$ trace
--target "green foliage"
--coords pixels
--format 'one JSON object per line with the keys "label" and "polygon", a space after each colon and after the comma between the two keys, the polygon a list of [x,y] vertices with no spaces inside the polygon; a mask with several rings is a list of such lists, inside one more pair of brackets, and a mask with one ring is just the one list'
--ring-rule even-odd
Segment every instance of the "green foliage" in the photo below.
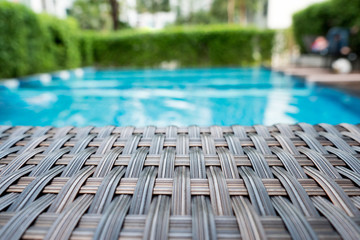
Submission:
{"label": "green foliage", "polygon": [[333,25],[338,26],[351,27],[355,25],[360,26],[360,17],[359,13],[360,11],[360,0],[350,0],[352,1],[344,0],[332,0],[332,6],[331,8],[334,13]]}
{"label": "green foliage", "polygon": [[220,0],[214,0],[211,6],[210,10],[210,14],[220,22],[224,23],[228,22],[228,14],[227,9],[228,1]]}
{"label": "green foliage", "polygon": [[271,30],[264,30],[258,33],[258,42],[260,57],[261,57],[261,61],[265,62],[269,62],[271,60],[273,49],[274,44],[275,45],[274,40],[275,42],[275,32]]}
{"label": "green foliage", "polygon": [[79,66],[81,61],[80,53],[78,47],[78,43],[76,33],[78,31],[77,22],[72,19],[61,20],[55,17],[48,15],[40,15],[41,22],[43,23],[50,38],[49,45],[49,50],[52,56],[54,56],[54,67],[62,69],[71,68],[75,68]]}
{"label": "green foliage", "polygon": [[82,61],[81,64],[83,66],[90,66],[92,65],[94,60],[93,45],[93,35],[89,32],[82,32],[78,34],[78,37],[79,49],[81,56]]}
{"label": "green foliage", "polygon": [[334,14],[331,10],[332,4],[331,2],[325,2],[321,3],[313,4],[305,9],[298,12],[293,15],[293,29],[295,38],[300,47],[302,52],[306,51],[305,50],[303,39],[306,36],[320,36],[320,35],[324,36],[332,25],[331,22],[333,18]]}
{"label": "green foliage", "polygon": [[[258,11],[261,7],[267,0],[234,0],[234,7],[233,11],[234,13],[234,17],[233,22],[240,22],[241,17],[240,15],[245,13],[242,12],[241,5],[245,5],[246,12],[251,13]],[[210,10],[210,15],[220,23],[224,23],[228,22],[228,0],[213,0]]]}
{"label": "green foliage", "polygon": [[[143,67],[155,67],[163,62],[170,61],[177,61],[181,67],[208,66],[246,66],[258,64],[262,61],[270,61],[274,32],[269,30],[265,31],[249,28],[243,28],[233,25],[213,25],[211,26],[201,26],[186,28],[181,27],[169,28],[162,31],[152,32],[124,31],[116,33],[106,34],[101,35],[97,34],[93,34],[94,59],[95,63],[100,66]],[[257,50],[259,58],[254,57]]]}
{"label": "green foliage", "polygon": [[183,24],[192,25],[211,24],[221,23],[221,21],[217,18],[213,16],[210,12],[204,11],[201,10],[201,11],[193,13],[190,13],[189,16],[185,17],[179,16],[176,20],[175,25],[185,25]]}
{"label": "green foliage", "polygon": [[353,51],[359,54],[360,54],[360,39],[359,35],[360,21],[360,0],[351,0],[350,2],[345,0],[332,0],[333,4],[333,8],[335,12],[335,16],[336,16],[333,21],[333,25],[336,26],[342,26],[350,28],[357,28],[357,33],[350,36],[350,46]]}
{"label": "green foliage", "polygon": [[126,30],[110,33],[89,32],[79,31],[77,23],[74,19],[61,20],[47,15],[37,15],[22,5],[0,1],[0,78],[18,77],[35,73],[52,71],[96,64],[100,66],[141,67],[155,67],[166,61],[177,61],[180,66],[242,66],[258,64],[270,60],[274,35],[274,31],[249,28],[241,28],[235,25],[214,25],[186,27],[174,27],[155,32]]}
{"label": "green foliage", "polygon": [[170,11],[170,7],[169,0],[137,0],[136,3],[136,7],[139,12],[148,12],[152,13],[164,11]]}
{"label": "green foliage", "polygon": [[110,29],[111,27],[111,18],[109,12],[108,0],[76,0],[70,10],[70,15],[76,19],[79,23],[80,28],[85,29],[97,30]]}
{"label": "green foliage", "polygon": [[42,51],[41,43],[36,40],[36,35],[44,35],[40,24],[35,14],[22,5],[16,5],[6,2],[0,2],[0,77],[10,77],[27,74],[29,72],[36,66],[28,63],[33,59],[39,60],[38,51]]}
{"label": "green foliage", "polygon": [[78,30],[76,23],[72,20],[61,20],[45,15],[37,15],[23,5],[5,2],[0,2],[0,78],[8,78],[61,69],[78,67],[81,61],[77,38],[76,34]]}
{"label": "green foliage", "polygon": [[[305,47],[303,41],[304,36],[325,36],[328,31],[331,27],[347,27],[360,26],[360,0],[351,0],[351,3],[347,0],[331,0],[325,2],[314,4],[298,12],[293,15],[293,28],[295,39],[299,46],[302,52],[305,52]],[[360,41],[358,37],[351,37],[351,48],[359,53],[360,50]]]}

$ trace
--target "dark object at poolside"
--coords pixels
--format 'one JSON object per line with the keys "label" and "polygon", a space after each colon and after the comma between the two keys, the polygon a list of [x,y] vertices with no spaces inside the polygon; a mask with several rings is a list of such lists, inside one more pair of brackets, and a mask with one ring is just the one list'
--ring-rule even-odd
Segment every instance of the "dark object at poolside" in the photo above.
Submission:
{"label": "dark object at poolside", "polygon": [[350,61],[353,69],[358,69],[358,57],[357,53],[353,51],[350,47],[350,38],[355,38],[358,31],[357,27],[350,28],[352,29],[341,27],[333,27],[328,30],[326,37],[322,36],[317,36],[309,35],[303,36],[302,40],[306,51],[309,54],[323,57],[323,62],[322,67],[331,68],[333,62],[340,58],[345,58]]}
{"label": "dark object at poolside", "polygon": [[337,59],[342,57],[346,57],[349,61],[355,61],[357,58],[357,54],[353,52],[351,48],[350,47],[350,29],[341,27],[334,27],[330,29],[329,28],[328,34],[327,32],[326,38],[328,42],[328,46],[326,50],[325,50],[323,54],[327,57],[326,60],[326,66],[331,68],[331,64]]}
{"label": "dark object at poolside", "polygon": [[351,50],[349,46],[350,30],[347,28],[338,27],[330,28],[326,35],[326,39],[324,36],[304,36],[303,41],[307,51],[310,52],[319,54],[325,56],[340,57],[349,55]]}
{"label": "dark object at poolside", "polygon": [[0,239],[116,239],[120,237],[126,239],[245,239],[360,239],[360,125],[341,124],[336,126],[326,124],[312,125],[301,123],[297,125],[278,124],[270,127],[261,126],[247,127],[237,126],[200,128],[196,126],[181,128],[173,126],[158,128],[151,126],[143,128],[125,127],[82,128],[18,127],[0,126]]}

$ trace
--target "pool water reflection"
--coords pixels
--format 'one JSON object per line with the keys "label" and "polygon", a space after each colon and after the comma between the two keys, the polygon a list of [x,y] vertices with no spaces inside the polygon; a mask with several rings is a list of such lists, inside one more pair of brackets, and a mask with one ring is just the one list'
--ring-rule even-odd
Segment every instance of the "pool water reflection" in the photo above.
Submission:
{"label": "pool water reflection", "polygon": [[217,69],[148,70],[102,70],[88,69],[53,74],[37,76],[25,79],[17,84],[3,84],[0,88],[0,125],[34,125],[41,126],[52,125],[58,127],[69,125],[80,126],[93,125],[97,126],[112,125],[122,126],[129,125],[137,126],[152,125],[162,126],[171,125],[185,126],[194,124],[202,126],[213,125],[228,125],[239,124],[244,125],[306,122],[312,124],[321,123],[337,124],[342,122],[353,123],[360,123],[360,99],[340,91],[328,88],[313,86],[306,86],[301,80],[270,71],[262,68],[223,68]]}

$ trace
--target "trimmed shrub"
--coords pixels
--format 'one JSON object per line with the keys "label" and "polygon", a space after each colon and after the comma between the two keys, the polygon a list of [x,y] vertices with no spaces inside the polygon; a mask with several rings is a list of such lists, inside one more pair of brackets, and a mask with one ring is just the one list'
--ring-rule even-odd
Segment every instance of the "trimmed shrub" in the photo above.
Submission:
{"label": "trimmed shrub", "polygon": [[[165,61],[176,61],[182,66],[243,66],[258,64],[262,61],[269,61],[271,56],[272,47],[274,35],[274,31],[248,28],[240,28],[239,26],[219,25],[214,26],[182,27],[169,28],[161,31],[152,32],[136,31],[126,31],[114,33],[100,34],[93,34],[94,60],[98,66],[149,67],[157,66]],[[256,58],[254,53],[257,51],[261,58]]]}
{"label": "trimmed shrub", "polygon": [[13,4],[6,2],[0,2],[0,77],[6,78],[28,74],[29,73],[38,70],[39,66],[37,66],[36,61],[40,60],[40,55],[44,52],[42,39],[36,36],[44,36],[44,30],[36,15],[26,7],[18,4]]}
{"label": "trimmed shrub", "polygon": [[5,2],[0,2],[0,78],[7,78],[23,76],[35,73],[52,71],[61,69],[74,68],[80,66],[81,62],[81,58],[78,45],[77,28],[77,23],[73,20],[62,20],[46,15],[38,15],[23,5]]}
{"label": "trimmed shrub", "polygon": [[109,33],[89,32],[80,32],[76,21],[72,19],[63,20],[47,15],[37,15],[23,5],[5,2],[0,2],[0,78],[6,78],[17,77],[42,72],[46,72],[92,65],[94,64],[105,67],[117,66],[124,67],[156,67],[166,61],[177,61],[180,66],[188,67],[205,66],[248,66],[270,61],[274,36],[274,31],[268,30],[260,30],[253,28],[242,28],[236,25],[218,25],[185,27],[174,27],[159,31],[141,31],[127,30]]}
{"label": "trimmed shrub", "polygon": [[262,63],[263,62],[270,62],[274,48],[273,50],[273,46],[275,45],[275,32],[271,30],[263,30],[258,33],[259,43],[258,42],[259,51]]}
{"label": "trimmed shrub", "polygon": [[77,37],[78,37],[79,50],[81,55],[81,65],[84,66],[89,66],[93,65],[94,61],[93,41],[93,38],[91,33],[84,32],[80,32]]}
{"label": "trimmed shrub", "polygon": [[50,15],[42,14],[38,16],[45,27],[47,35],[46,36],[49,40],[47,45],[48,49],[53,57],[54,65],[55,68],[60,69],[75,68],[81,65],[81,57],[79,49],[77,33],[77,23],[75,20],[71,19],[62,20]]}
{"label": "trimmed shrub", "polygon": [[350,0],[352,1],[344,0],[331,0],[332,5],[330,10],[334,13],[334,19],[332,20],[333,26],[343,26],[345,27],[360,26],[360,14],[359,16],[360,8],[360,0]]}

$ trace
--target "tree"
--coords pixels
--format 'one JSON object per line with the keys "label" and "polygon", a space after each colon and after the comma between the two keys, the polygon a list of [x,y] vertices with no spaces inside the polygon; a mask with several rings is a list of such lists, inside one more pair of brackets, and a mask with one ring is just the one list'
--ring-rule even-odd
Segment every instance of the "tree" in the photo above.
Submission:
{"label": "tree", "polygon": [[73,5],[69,12],[71,16],[77,19],[79,23],[81,28],[86,29],[100,30],[109,29],[112,27],[113,30],[117,30],[121,27],[125,27],[127,28],[130,26],[128,24],[119,21],[119,0],[76,0]]}
{"label": "tree", "polygon": [[261,4],[265,4],[267,0],[226,0],[228,1],[220,0],[214,0],[210,11],[212,15],[219,19],[219,21],[224,22],[232,23],[237,22],[241,23],[243,25],[247,25],[247,16],[248,12],[253,12],[258,10]]}
{"label": "tree", "polygon": [[109,0],[111,9],[111,15],[113,26],[113,30],[118,30],[119,26],[119,5],[117,0]]}
{"label": "tree", "polygon": [[234,14],[235,4],[235,0],[228,0],[227,10],[228,16],[228,23],[233,23],[234,21]]}
{"label": "tree", "polygon": [[248,24],[247,23],[247,18],[246,16],[247,12],[247,3],[248,5],[250,1],[250,4],[252,4],[258,0],[253,1],[241,0],[239,0],[238,3],[239,12],[240,18],[240,23],[244,25]]}
{"label": "tree", "polygon": [[164,12],[170,11],[170,7],[169,0],[137,0],[137,11],[142,12],[147,12],[154,13],[163,11]]}
{"label": "tree", "polygon": [[210,11],[211,14],[214,18],[218,19],[219,22],[223,22],[224,23],[229,21],[228,10],[228,2],[223,0],[214,0],[211,6]]}
{"label": "tree", "polygon": [[183,24],[190,25],[209,24],[214,24],[219,23],[218,19],[213,16],[210,12],[201,10],[200,11],[192,13],[191,12],[188,16],[184,16],[178,15],[176,20],[175,25],[185,25]]}
{"label": "tree", "polygon": [[78,21],[81,28],[83,29],[100,30],[109,29],[111,23],[111,19],[108,12],[108,8],[107,3],[103,0],[76,0],[73,5],[69,12],[69,14],[73,17]]}

